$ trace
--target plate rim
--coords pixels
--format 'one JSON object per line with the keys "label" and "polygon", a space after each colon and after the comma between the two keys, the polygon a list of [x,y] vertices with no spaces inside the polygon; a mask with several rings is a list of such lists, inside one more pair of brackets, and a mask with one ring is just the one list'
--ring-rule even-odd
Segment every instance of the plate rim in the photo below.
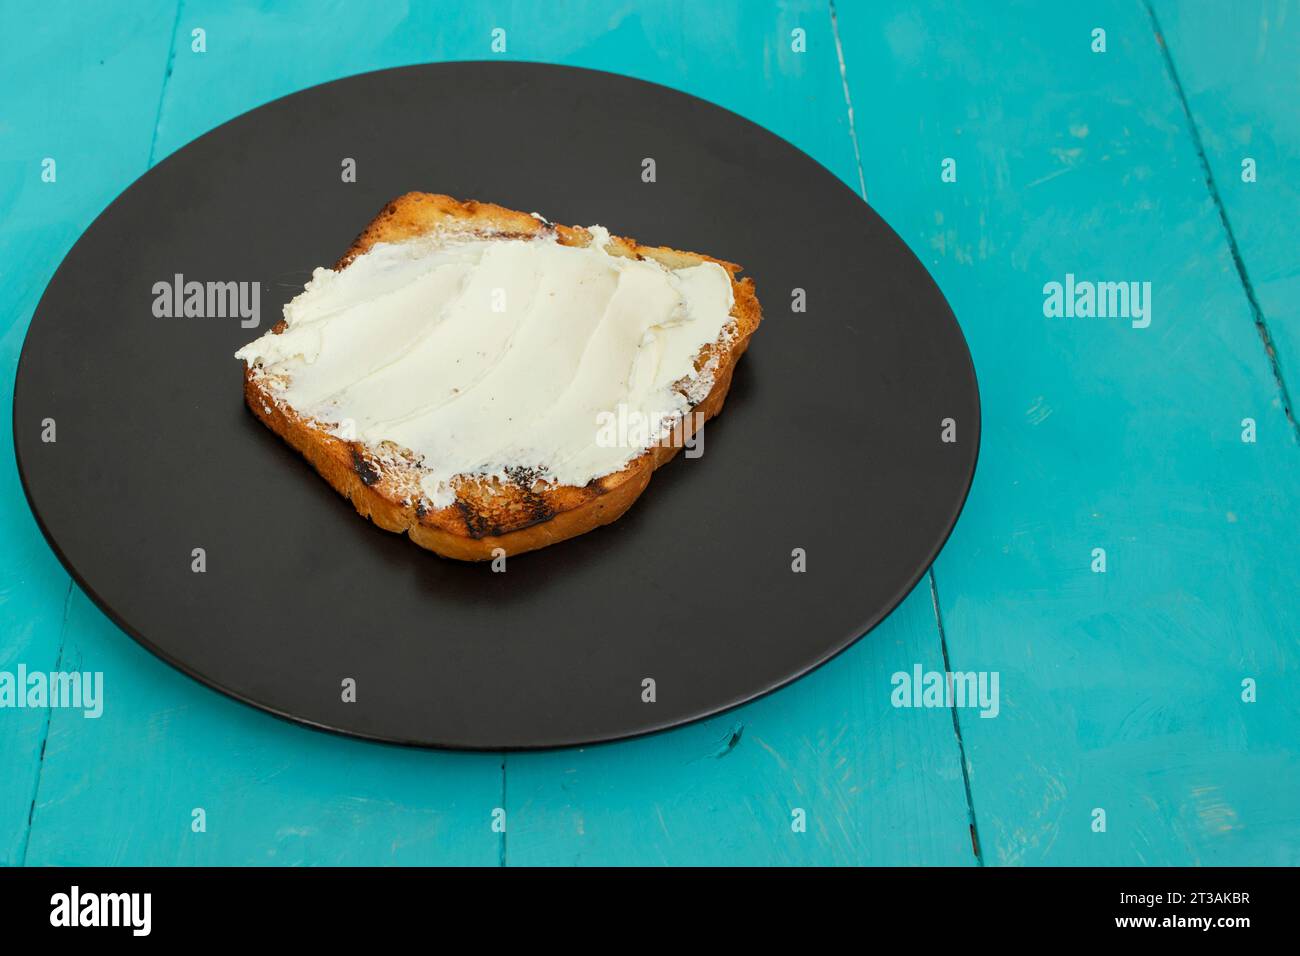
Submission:
{"label": "plate rim", "polygon": [[[969,499],[977,473],[982,444],[982,402],[974,356],[964,330],[937,280],[908,244],[876,210],[846,182],[816,158],[769,128],[724,106],[663,83],[611,71],[524,59],[500,60],[468,59],[407,64],[350,74],[294,90],[243,111],[186,142],[140,174],[100,210],[64,254],[47,281],[26,328],[15,369],[11,403],[11,432],[16,468],[27,507],[52,552],[86,597],[119,629],[148,652],[203,687],[290,724],[346,738],[404,748],[459,753],[526,753],[601,746],[657,735],[721,715],[765,697],[804,678],[844,653],[891,616],[931,570],[953,533]],[[519,66],[605,76],[664,90],[725,112],[779,140],[819,168],[867,210],[885,228],[928,277],[942,301],[960,341],[969,375],[975,420],[973,454],[959,499],[945,522],[945,528],[915,574],[861,628],[829,645],[830,649],[810,663],[786,673],[766,687],[733,700],[685,715],[661,720],[632,731],[582,739],[495,746],[403,738],[348,729],[292,713],[232,689],[208,675],[201,674],[142,635],[126,621],[96,592],[59,546],[35,505],[23,459],[18,428],[18,393],[32,328],[49,292],[65,264],[102,218],[146,179],[178,155],[248,115],[304,93],[380,74],[412,73],[462,66],[512,69]]]}

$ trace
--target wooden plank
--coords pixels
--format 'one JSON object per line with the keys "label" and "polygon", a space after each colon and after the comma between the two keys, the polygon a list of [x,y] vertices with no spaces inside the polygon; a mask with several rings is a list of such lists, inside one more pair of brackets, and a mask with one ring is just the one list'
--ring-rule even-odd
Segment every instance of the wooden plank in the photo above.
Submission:
{"label": "wooden plank", "polygon": [[[7,305],[0,319],[0,392],[5,412],[0,418],[0,551],[0,670],[14,675],[21,664],[31,671],[48,671],[59,665],[61,632],[71,583],[43,539],[27,507],[14,464],[11,408],[14,376],[21,345],[38,299],[64,254],[97,213],[144,170],[164,73],[175,3],[138,3],[125,10],[57,4],[43,5],[38,15],[24,17],[12,10],[4,17],[9,36],[0,65],[0,85],[7,91],[0,127],[0,219],[5,227],[0,232],[0,299]],[[49,711],[39,708],[0,712],[0,866],[21,863],[26,851],[29,816],[39,773]],[[42,181],[43,161],[54,159],[54,182]]]}
{"label": "wooden plank", "polygon": [[[1295,389],[1300,388],[1300,268],[1295,251],[1296,222],[1300,219],[1300,115],[1294,105],[1300,86],[1300,10],[1275,0],[1224,3],[1202,2],[1177,4],[1153,0],[1152,7],[1197,131],[1204,156],[1240,255],[1242,271],[1260,312],[1254,317],[1277,351],[1277,371],[1290,394],[1293,420],[1298,414]],[[1245,161],[1254,160],[1254,181],[1247,181]]]}
{"label": "wooden plank", "polygon": [[[919,10],[902,1],[864,8],[840,3],[837,18],[871,201],[929,265],[967,332],[981,379],[984,422],[981,459],[970,503],[936,569],[942,618],[954,669],[999,671],[1002,711],[995,720],[959,713],[986,864],[1206,864],[1299,862],[1300,704],[1286,681],[1298,661],[1295,448],[1179,103],[1143,7],[1125,3],[980,7],[948,1]],[[1043,286],[1068,274],[1094,281],[1150,281],[1154,307],[1149,328],[1118,319],[1045,318]],[[1242,443],[1240,421],[1258,419],[1258,442]],[[1095,26],[1107,30],[1107,52],[1089,50]],[[1107,549],[1107,572],[1092,573],[1093,548]],[[940,181],[945,157],[957,159],[957,182]],[[1258,702],[1242,702],[1242,680],[1258,681]],[[1106,832],[1092,831],[1097,808],[1107,813]]]}

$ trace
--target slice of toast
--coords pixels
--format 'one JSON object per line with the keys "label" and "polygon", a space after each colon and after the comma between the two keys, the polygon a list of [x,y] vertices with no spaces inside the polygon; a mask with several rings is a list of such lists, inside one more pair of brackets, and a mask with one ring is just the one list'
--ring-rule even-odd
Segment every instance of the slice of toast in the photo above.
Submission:
{"label": "slice of toast", "polygon": [[[697,374],[708,367],[712,384],[706,394],[691,393],[691,408],[671,434],[648,446],[621,469],[592,479],[585,486],[563,485],[541,479],[529,468],[514,469],[506,479],[481,475],[457,476],[454,502],[437,508],[421,488],[420,462],[401,449],[373,447],[341,437],[333,427],[300,412],[278,395],[277,383],[253,362],[245,367],[245,399],[253,414],[304,456],[333,487],[351,501],[359,513],[386,530],[405,533],[417,544],[451,559],[482,560],[534,550],[592,530],[619,518],[645,490],[655,469],[672,458],[706,420],[722,410],[736,364],[762,318],[752,279],[736,279],[740,266],[707,256],[668,248],[643,246],[628,238],[611,237],[604,250],[611,255],[652,260],[669,269],[682,269],[712,261],[730,277],[734,307],[719,339],[702,347],[694,362]],[[487,203],[462,202],[445,195],[408,193],[386,206],[332,268],[342,270],[376,244],[400,242],[433,233],[496,239],[551,238],[562,246],[587,247],[594,235],[586,229],[552,224],[539,217]],[[278,335],[287,328],[283,319],[271,332]]]}

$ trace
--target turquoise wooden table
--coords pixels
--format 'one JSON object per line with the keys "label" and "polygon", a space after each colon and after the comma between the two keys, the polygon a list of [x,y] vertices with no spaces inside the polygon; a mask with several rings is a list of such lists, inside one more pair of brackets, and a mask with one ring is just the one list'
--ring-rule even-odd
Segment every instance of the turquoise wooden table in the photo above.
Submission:
{"label": "turquoise wooden table", "polygon": [[[1300,113],[1300,9],[1285,0],[1071,4],[936,2],[633,2],[366,4],[151,2],[28,4],[0,2],[0,364],[7,408],[23,336],[42,291],[73,242],[109,201],[160,159],[229,118],[292,91],[353,73],[409,63],[503,57],[607,69],[680,88],[730,108],[786,137],[863,193],[929,267],[965,329],[980,377],[984,415],[982,459],[966,512],[930,575],[871,637],[796,685],[718,718],[631,743],[509,757],[413,751],[352,741],[284,723],[204,689],[143,651],[91,605],[50,553],[26,506],[13,462],[10,413],[0,416],[0,669],[103,671],[104,716],[57,708],[0,709],[0,861],[9,864],[1300,864],[1300,611],[1297,607],[1300,446],[1288,386],[1300,389]],[[997,673],[999,710],[893,707],[893,675],[916,668]],[[1052,316],[1045,285],[1089,281],[1150,283],[1145,319]]]}

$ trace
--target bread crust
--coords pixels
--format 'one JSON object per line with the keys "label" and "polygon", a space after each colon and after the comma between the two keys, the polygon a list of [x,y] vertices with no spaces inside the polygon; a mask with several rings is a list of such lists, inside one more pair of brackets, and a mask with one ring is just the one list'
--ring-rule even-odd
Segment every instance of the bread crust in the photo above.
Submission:
{"label": "bread crust", "polygon": [[[359,442],[342,439],[278,399],[254,367],[245,366],[245,400],[253,414],[303,456],[362,515],[388,531],[406,534],[417,544],[444,557],[470,561],[490,560],[498,553],[516,555],[562,541],[614,521],[628,510],[648,485],[655,470],[672,458],[705,422],[721,411],[738,361],[762,318],[752,279],[736,279],[741,267],[709,256],[662,247],[647,247],[625,237],[611,237],[610,253],[652,259],[672,269],[713,261],[729,273],[735,303],[728,328],[717,342],[702,347],[695,368],[716,360],[712,390],[687,413],[681,428],[616,472],[595,479],[583,487],[549,485],[523,473],[503,485],[495,480],[467,479],[456,485],[457,502],[441,509],[424,508],[416,468],[393,467],[392,460]],[[441,229],[487,236],[527,238],[553,233],[560,244],[585,247],[593,239],[586,229],[553,224],[534,216],[488,203],[462,202],[441,194],[409,193],[389,203],[361,233],[333,268],[341,270],[377,243],[401,241]],[[272,331],[279,334],[286,325],[282,320]]]}

